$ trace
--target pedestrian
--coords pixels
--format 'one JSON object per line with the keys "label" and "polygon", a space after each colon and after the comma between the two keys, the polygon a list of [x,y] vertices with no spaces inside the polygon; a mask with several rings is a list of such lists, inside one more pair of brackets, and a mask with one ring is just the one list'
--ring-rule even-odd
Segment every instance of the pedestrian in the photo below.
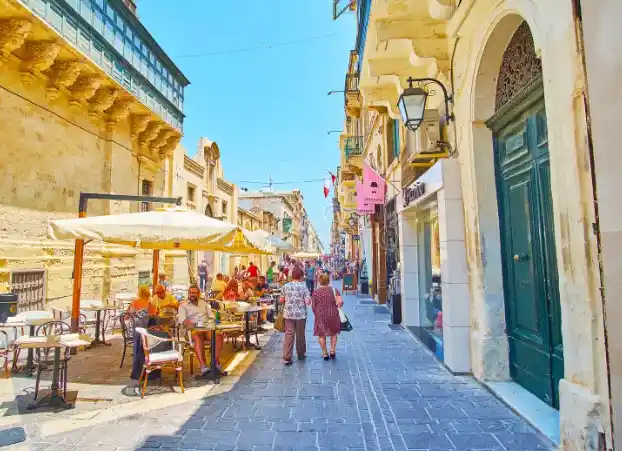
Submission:
{"label": "pedestrian", "polygon": [[296,348],[298,359],[303,361],[306,357],[306,348],[305,331],[307,315],[307,305],[309,305],[311,300],[309,290],[302,280],[303,276],[303,269],[297,266],[292,270],[292,281],[283,286],[281,302],[284,303],[283,314],[285,325],[285,336],[283,348],[283,360],[285,365],[291,365],[292,361],[294,340],[296,341]]}
{"label": "pedestrian", "polygon": [[[320,275],[320,286],[315,292],[312,297],[312,310],[314,314],[314,336],[317,336],[322,352],[323,360],[335,359],[336,355],[336,348],[338,335],[341,330],[341,323],[338,309],[343,305],[343,301],[339,291],[330,286],[330,276],[324,273]],[[330,337],[330,354],[327,350],[326,337]]]}
{"label": "pedestrian", "polygon": [[247,269],[248,274],[248,278],[256,282],[259,274],[259,268],[252,262],[250,262],[248,270]]}
{"label": "pedestrian", "polygon": [[314,288],[315,284],[315,267],[312,262],[307,262],[306,265],[306,285],[311,295],[313,295]]}
{"label": "pedestrian", "polygon": [[[149,285],[141,285],[138,290],[138,297],[134,299],[128,308],[128,316],[133,315],[135,327],[140,328],[147,328],[155,323],[155,318],[157,314],[156,308],[150,301],[151,292]],[[136,380],[140,380],[144,365],[145,357],[141,337],[138,333],[134,331],[133,354],[133,363],[130,378]],[[160,371],[151,373],[148,377],[150,380],[159,377]]]}
{"label": "pedestrian", "polygon": [[171,287],[170,284],[167,279],[168,279],[166,273],[159,273],[159,277],[158,275],[159,280],[159,284],[163,285],[168,293],[171,291]]}
{"label": "pedestrian", "polygon": [[269,284],[273,283],[275,272],[276,262],[274,261],[272,261],[268,270],[267,271],[266,275],[268,284]]}
{"label": "pedestrian", "polygon": [[208,272],[208,268],[207,261],[203,260],[198,266],[199,283],[199,287],[202,292],[205,292],[207,283]]}

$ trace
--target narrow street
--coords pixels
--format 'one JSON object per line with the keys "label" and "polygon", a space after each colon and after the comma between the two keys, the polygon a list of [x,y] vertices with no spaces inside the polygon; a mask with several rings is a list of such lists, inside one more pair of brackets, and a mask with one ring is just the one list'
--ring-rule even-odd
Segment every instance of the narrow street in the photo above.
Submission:
{"label": "narrow street", "polygon": [[405,330],[388,328],[389,316],[387,309],[356,296],[345,296],[346,308],[354,328],[353,332],[342,334],[336,361],[324,362],[320,357],[319,347],[311,336],[312,322],[308,323],[308,359],[286,369],[280,361],[283,334],[276,334],[234,388],[229,393],[143,414],[120,418],[115,422],[27,441],[11,449],[55,450],[89,450],[108,451],[161,449],[263,451],[324,450],[426,450],[531,451],[551,449],[531,427],[471,378],[451,375],[428,351]]}

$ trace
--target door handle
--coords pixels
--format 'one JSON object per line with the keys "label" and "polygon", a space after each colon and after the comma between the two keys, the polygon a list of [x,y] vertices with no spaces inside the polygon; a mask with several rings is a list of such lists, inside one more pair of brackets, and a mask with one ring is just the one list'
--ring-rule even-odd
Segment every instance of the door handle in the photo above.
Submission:
{"label": "door handle", "polygon": [[528,260],[529,257],[528,254],[522,253],[524,254],[515,254],[513,258],[514,261],[517,262]]}

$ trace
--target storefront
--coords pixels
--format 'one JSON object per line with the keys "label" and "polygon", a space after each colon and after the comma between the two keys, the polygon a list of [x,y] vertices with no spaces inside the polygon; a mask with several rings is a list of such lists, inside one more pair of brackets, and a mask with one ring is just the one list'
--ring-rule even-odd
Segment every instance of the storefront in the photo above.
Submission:
{"label": "storefront", "polygon": [[451,370],[457,373],[470,372],[470,347],[469,342],[470,322],[469,297],[464,236],[464,226],[459,167],[457,160],[441,160],[402,192],[398,207],[399,243],[401,258],[401,285],[403,309],[403,324],[417,336]]}

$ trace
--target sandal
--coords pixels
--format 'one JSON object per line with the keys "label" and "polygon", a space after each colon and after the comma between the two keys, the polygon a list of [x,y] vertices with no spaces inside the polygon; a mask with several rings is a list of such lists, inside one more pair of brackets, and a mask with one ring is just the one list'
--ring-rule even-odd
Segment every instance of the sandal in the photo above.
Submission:
{"label": "sandal", "polygon": [[336,353],[332,352],[330,354],[330,359],[333,359],[333,361],[336,357]]}
{"label": "sandal", "polygon": [[284,365],[289,366],[293,364],[293,362],[290,358],[289,360],[284,360]]}
{"label": "sandal", "polygon": [[329,355],[327,354],[323,354],[323,357],[324,361],[328,361],[329,359]]}

